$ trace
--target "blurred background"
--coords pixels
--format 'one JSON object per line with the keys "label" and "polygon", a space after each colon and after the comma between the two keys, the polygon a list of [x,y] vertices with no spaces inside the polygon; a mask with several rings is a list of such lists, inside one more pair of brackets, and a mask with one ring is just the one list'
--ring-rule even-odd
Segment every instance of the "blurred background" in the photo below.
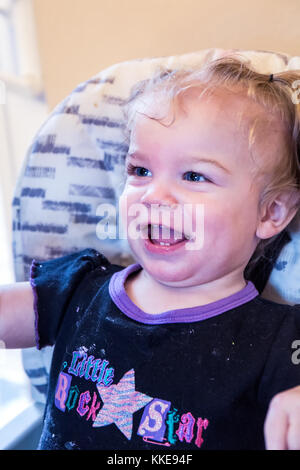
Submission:
{"label": "blurred background", "polygon": [[[214,47],[232,49],[268,50],[294,55],[300,55],[299,0],[253,0],[247,3],[236,0],[115,0],[0,0],[0,140],[1,144],[0,167],[0,244],[1,251],[0,284],[14,282],[12,259],[12,229],[11,208],[14,188],[27,151],[34,136],[53,108],[78,85],[103,69],[118,62],[139,58],[176,55]],[[36,424],[29,381],[23,370],[20,351],[6,351],[0,340],[0,449],[18,449],[35,448],[40,429]]]}

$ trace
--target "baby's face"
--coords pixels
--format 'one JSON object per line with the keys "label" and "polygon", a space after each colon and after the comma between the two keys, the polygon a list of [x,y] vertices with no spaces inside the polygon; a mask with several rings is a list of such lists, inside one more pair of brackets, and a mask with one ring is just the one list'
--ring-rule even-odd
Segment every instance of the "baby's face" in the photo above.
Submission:
{"label": "baby's face", "polygon": [[[195,89],[184,101],[184,111],[177,109],[175,122],[168,126],[140,114],[137,118],[133,129],[126,163],[130,170],[120,202],[121,213],[127,227],[138,226],[143,236],[134,236],[128,230],[128,241],[135,258],[151,276],[169,286],[194,286],[220,278],[232,272],[242,273],[259,240],[256,235],[259,211],[259,198],[262,187],[253,176],[254,165],[248,146],[248,126],[263,110],[243,96],[230,96],[221,90],[214,97],[198,100]],[[139,205],[143,210],[128,215],[133,203]],[[243,111],[249,120],[240,125],[240,118]],[[154,224],[162,224],[166,227],[161,233]],[[148,224],[152,225],[153,241]]]}

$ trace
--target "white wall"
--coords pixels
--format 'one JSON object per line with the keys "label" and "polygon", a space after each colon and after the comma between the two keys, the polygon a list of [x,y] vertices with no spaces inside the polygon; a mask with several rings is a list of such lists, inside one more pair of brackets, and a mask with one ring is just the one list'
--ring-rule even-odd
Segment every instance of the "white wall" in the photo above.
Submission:
{"label": "white wall", "polygon": [[213,47],[228,48],[271,50],[295,55],[299,55],[300,33],[299,23],[300,13],[300,0],[253,0],[249,1],[233,0],[41,0],[34,0],[35,11],[42,67],[49,104],[51,108],[67,95],[76,85],[108,66],[120,61],[151,56],[162,56],[185,53]]}

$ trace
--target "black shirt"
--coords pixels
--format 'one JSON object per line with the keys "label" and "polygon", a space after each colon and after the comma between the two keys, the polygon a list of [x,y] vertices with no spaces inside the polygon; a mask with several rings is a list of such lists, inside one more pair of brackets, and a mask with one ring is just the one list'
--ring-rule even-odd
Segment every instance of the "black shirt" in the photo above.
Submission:
{"label": "black shirt", "polygon": [[155,315],[136,313],[139,309],[132,304],[132,315],[121,297],[126,294],[119,280],[126,268],[110,264],[105,257],[92,248],[44,262],[33,261],[31,281],[35,295],[36,329],[38,347],[55,344],[42,435],[38,449],[168,449],[172,450],[221,449],[264,449],[263,425],[270,399],[278,392],[300,384],[300,367],[292,359],[294,341],[300,339],[299,328],[300,308],[282,305],[261,298],[250,283],[244,291],[214,304],[222,309],[210,309],[210,305]]}

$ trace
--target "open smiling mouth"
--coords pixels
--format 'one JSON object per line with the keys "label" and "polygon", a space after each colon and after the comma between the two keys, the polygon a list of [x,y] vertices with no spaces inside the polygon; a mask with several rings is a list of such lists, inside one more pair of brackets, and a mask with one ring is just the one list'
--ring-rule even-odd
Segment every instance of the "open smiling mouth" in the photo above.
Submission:
{"label": "open smiling mouth", "polygon": [[174,230],[172,228],[154,224],[148,224],[148,238],[145,239],[145,243],[146,247],[152,251],[160,250],[167,251],[172,251],[182,246],[190,239],[182,233]]}
{"label": "open smiling mouth", "polygon": [[160,225],[152,224],[154,225],[148,224],[148,237],[151,242],[156,245],[165,246],[170,246],[187,240],[184,234],[175,231],[171,228]]}

